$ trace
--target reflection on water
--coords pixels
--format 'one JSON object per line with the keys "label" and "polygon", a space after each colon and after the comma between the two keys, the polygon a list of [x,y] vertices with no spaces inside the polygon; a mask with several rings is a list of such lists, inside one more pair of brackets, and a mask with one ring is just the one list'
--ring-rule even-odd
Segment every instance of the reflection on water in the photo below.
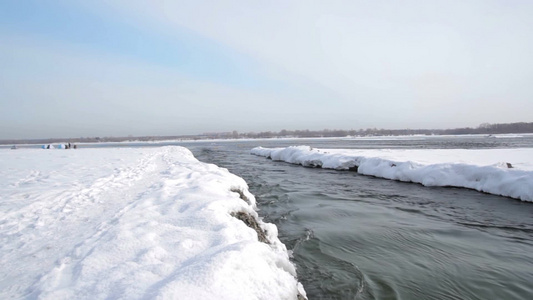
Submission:
{"label": "reflection on water", "polygon": [[[261,216],[278,226],[281,240],[292,250],[300,279],[307,291],[310,299],[533,299],[533,204],[458,188],[430,188],[414,184],[391,181],[364,176],[351,172],[306,168],[249,155],[249,150],[255,146],[284,146],[285,145],[250,143],[220,143],[214,148],[210,145],[188,145],[200,160],[217,164],[244,178],[257,198]],[[343,141],[329,142],[322,148],[348,148]]]}

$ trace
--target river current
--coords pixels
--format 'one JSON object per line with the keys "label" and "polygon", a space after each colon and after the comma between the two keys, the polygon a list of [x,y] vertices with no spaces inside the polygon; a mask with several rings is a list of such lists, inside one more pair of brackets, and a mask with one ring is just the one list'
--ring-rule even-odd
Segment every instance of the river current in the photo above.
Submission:
{"label": "river current", "polygon": [[304,286],[310,299],[533,299],[533,203],[456,188],[429,187],[360,175],[355,172],[308,168],[251,155],[250,150],[255,147],[285,147],[295,145],[307,145],[318,148],[373,149],[399,148],[428,149],[472,149],[533,147],[533,135],[497,137],[475,136],[451,137],[420,137],[377,139],[294,139],[209,142],[119,143],[85,145],[81,147],[136,147],[178,145],[188,147],[200,161],[216,164],[245,179],[258,202],[259,214],[265,221],[277,224],[280,239],[292,253],[299,280]]}
{"label": "river current", "polygon": [[238,142],[198,143],[187,145],[199,160],[219,165],[244,178],[258,201],[259,213],[265,220],[278,226],[281,241],[292,251],[299,278],[307,291],[309,299],[533,299],[533,204],[459,188],[425,187],[417,184],[397,182],[365,176],[352,172],[308,168],[270,160],[248,154],[255,146],[282,147],[293,145],[308,145],[319,148],[483,148],[533,147],[533,138],[525,138],[445,137],[424,139],[360,140],[339,139],[317,140],[273,140]]}

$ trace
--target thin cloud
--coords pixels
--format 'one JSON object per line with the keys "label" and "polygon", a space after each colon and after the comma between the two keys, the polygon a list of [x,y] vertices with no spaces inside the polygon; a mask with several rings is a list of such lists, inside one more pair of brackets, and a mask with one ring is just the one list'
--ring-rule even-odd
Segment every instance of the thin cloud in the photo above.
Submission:
{"label": "thin cloud", "polygon": [[[475,126],[483,122],[528,121],[533,110],[533,87],[529,84],[533,79],[533,19],[533,4],[528,1],[474,1],[451,3],[447,1],[285,1],[263,2],[237,1],[116,1],[69,2],[43,2],[39,13],[13,5],[8,9],[17,9],[0,32],[3,42],[0,46],[0,76],[4,88],[0,92],[0,103],[4,125],[17,123],[20,130],[10,130],[9,137],[43,136],[42,123],[52,115],[63,123],[74,124],[68,131],[60,126],[48,131],[49,136],[105,134],[178,134],[222,130],[256,131],[260,130],[383,127],[394,128]],[[25,13],[42,17],[29,20]],[[63,24],[72,27],[62,31]]]}

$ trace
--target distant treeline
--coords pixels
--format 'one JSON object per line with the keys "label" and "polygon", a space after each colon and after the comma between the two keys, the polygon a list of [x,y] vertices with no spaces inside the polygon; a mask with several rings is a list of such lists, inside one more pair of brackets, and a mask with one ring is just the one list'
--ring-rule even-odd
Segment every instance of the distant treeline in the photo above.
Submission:
{"label": "distant treeline", "polygon": [[501,134],[524,133],[533,133],[533,122],[520,122],[518,123],[492,124],[484,123],[474,129],[470,127],[450,129],[383,129],[371,128],[355,130],[331,130],[327,129],[314,131],[310,130],[282,130],[279,132],[271,132],[271,131],[255,133],[243,133],[236,135],[234,131],[232,136],[242,138],[262,138],[285,137],[334,137],[357,136],[388,136],[411,135],[453,135],[476,134]]}
{"label": "distant treeline", "polygon": [[254,132],[244,133],[240,133],[236,131],[231,132],[207,133],[196,135],[162,136],[122,137],[90,137],[68,138],[13,140],[0,140],[0,144],[42,144],[65,143],[87,143],[110,142],[135,141],[187,140],[210,139],[272,138],[281,137],[299,137],[303,138],[320,137],[372,136],[424,135],[452,135],[475,134],[508,134],[533,133],[533,122],[521,122],[515,123],[494,124],[484,123],[474,129],[469,127],[450,129],[383,129],[371,128],[355,130],[332,130],[328,129],[320,130],[282,130],[278,132],[269,131],[256,133]]}
{"label": "distant treeline", "polygon": [[46,144],[69,143],[73,144],[78,143],[89,143],[112,142],[135,141],[153,141],[168,140],[187,139],[191,139],[191,136],[149,136],[135,137],[129,136],[127,137],[91,137],[69,138],[60,138],[38,139],[30,139],[8,140],[0,140],[0,144],[41,144],[46,145]]}

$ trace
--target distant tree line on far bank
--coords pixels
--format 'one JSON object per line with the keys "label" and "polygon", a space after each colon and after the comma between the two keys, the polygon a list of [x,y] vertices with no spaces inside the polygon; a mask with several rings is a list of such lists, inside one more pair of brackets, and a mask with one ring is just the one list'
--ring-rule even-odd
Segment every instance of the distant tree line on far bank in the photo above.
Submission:
{"label": "distant tree line on far bank", "polygon": [[369,136],[387,136],[410,135],[453,135],[476,134],[510,134],[533,133],[533,122],[519,122],[515,123],[494,124],[484,123],[475,128],[470,127],[450,129],[382,129],[372,128],[353,130],[326,129],[322,130],[282,130],[278,132],[267,131],[257,133],[253,132],[245,133],[240,133],[236,131],[230,132],[219,132],[194,135],[161,136],[119,137],[91,137],[69,138],[37,139],[0,140],[0,144],[22,144],[26,143],[31,144],[74,143],[88,143],[111,142],[134,141],[187,140],[212,139],[272,138],[285,137],[298,137],[302,138],[323,137]]}
{"label": "distant tree line on far bank", "polygon": [[411,135],[453,135],[476,134],[501,134],[524,133],[533,133],[533,122],[520,122],[518,123],[492,124],[484,123],[474,129],[470,127],[450,129],[383,129],[371,128],[355,130],[332,130],[328,129],[320,130],[282,130],[279,132],[271,132],[271,131],[255,133],[238,133],[234,131],[231,135],[232,138],[263,138],[286,137],[334,137],[357,136],[388,136]]}

